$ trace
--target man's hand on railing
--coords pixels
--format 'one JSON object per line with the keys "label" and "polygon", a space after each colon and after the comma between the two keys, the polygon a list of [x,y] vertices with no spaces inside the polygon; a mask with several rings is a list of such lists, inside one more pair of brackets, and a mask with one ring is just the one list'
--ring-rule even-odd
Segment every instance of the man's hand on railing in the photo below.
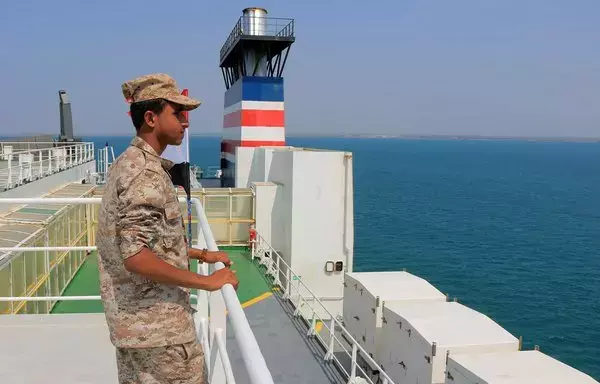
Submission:
{"label": "man's hand on railing", "polygon": [[214,263],[221,262],[227,267],[230,267],[233,263],[228,257],[227,253],[222,251],[209,251],[206,249],[188,248],[188,256],[190,259],[194,259],[198,260],[202,262],[214,264]]}
{"label": "man's hand on railing", "polygon": [[223,285],[227,284],[231,284],[236,291],[239,284],[239,281],[236,276],[234,271],[228,268],[224,268],[214,271],[209,277],[216,285],[214,290],[220,289]]}
{"label": "man's hand on railing", "polygon": [[138,253],[124,260],[124,266],[129,272],[138,274],[156,282],[190,288],[194,288],[209,291],[215,291],[221,289],[222,286],[229,283],[236,289],[239,283],[234,271],[228,268],[223,268],[208,276],[204,276],[187,270],[180,269],[166,262],[158,257],[154,252],[144,246]]}

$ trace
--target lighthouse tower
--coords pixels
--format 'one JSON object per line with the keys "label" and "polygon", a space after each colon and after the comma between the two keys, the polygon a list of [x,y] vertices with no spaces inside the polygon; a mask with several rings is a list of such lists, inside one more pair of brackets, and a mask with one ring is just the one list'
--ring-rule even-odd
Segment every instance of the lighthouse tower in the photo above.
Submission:
{"label": "lighthouse tower", "polygon": [[220,64],[226,89],[224,97],[224,112],[221,151],[222,187],[246,187],[246,185],[236,185],[246,178],[239,174],[248,170],[252,161],[253,148],[264,146],[286,146],[285,125],[283,72],[291,45],[295,40],[293,19],[287,19],[267,17],[267,10],[260,8],[245,8],[220,51]]}

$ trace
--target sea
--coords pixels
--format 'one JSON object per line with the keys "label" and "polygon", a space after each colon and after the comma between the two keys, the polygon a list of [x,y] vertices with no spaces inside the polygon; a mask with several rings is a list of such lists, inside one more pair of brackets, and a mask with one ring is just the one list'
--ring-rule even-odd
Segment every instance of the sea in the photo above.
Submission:
{"label": "sea", "polygon": [[[327,138],[291,137],[286,141],[293,146],[342,150],[353,152],[355,228],[355,271],[390,271],[403,269],[424,278],[459,302],[489,316],[516,337],[523,336],[523,349],[533,349],[537,344],[541,351],[600,380],[600,219],[600,143],[503,140],[414,140],[387,138]],[[219,165],[220,137],[192,137],[190,141],[191,163],[204,167]],[[107,143],[114,146],[116,156],[127,147],[132,137],[88,137],[99,148]]]}

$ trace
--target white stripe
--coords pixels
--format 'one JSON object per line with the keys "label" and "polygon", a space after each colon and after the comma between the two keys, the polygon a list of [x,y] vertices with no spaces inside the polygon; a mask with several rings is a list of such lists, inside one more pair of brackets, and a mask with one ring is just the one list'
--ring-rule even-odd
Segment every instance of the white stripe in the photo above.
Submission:
{"label": "white stripe", "polygon": [[243,109],[260,110],[284,110],[284,102],[279,102],[257,101],[249,101],[241,101],[232,105],[228,107],[224,108],[224,115]]}
{"label": "white stripe", "polygon": [[230,128],[224,128],[222,136],[223,140],[237,140],[244,141],[242,140],[259,141],[285,141],[285,128],[281,127],[232,127]]}

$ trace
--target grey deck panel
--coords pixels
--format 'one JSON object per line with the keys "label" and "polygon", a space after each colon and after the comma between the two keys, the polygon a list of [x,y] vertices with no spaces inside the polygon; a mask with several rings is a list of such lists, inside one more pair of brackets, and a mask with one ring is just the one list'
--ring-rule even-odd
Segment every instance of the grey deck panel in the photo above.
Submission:
{"label": "grey deck panel", "polygon": [[0,339],[2,343],[0,350],[0,383],[41,384],[53,383],[72,384],[112,384],[117,382],[117,372],[114,348],[109,339],[104,314],[78,314],[56,315],[12,315],[0,316]]}
{"label": "grey deck panel", "polygon": [[[3,346],[0,350],[0,383],[44,384],[49,382],[67,384],[108,384],[117,382],[117,372],[114,348],[110,341],[104,314],[54,314],[50,315],[10,315],[0,316],[0,338]],[[301,335],[306,332],[306,325],[298,320],[292,320],[288,308],[273,296],[245,309],[246,314],[273,377],[275,383],[308,383],[313,384],[346,383],[330,364],[323,362],[324,350],[313,340],[308,340]],[[227,334],[227,346],[237,384],[250,383],[232,330],[228,325]]]}
{"label": "grey deck panel", "polygon": [[[245,313],[273,378],[275,384],[312,384],[347,383],[331,363],[324,362],[325,351],[315,339],[305,337],[307,329],[306,325],[302,320],[293,318],[291,306],[276,294],[266,299],[246,308]],[[249,384],[248,376],[230,324],[227,326],[227,348],[235,379],[237,384]]]}

